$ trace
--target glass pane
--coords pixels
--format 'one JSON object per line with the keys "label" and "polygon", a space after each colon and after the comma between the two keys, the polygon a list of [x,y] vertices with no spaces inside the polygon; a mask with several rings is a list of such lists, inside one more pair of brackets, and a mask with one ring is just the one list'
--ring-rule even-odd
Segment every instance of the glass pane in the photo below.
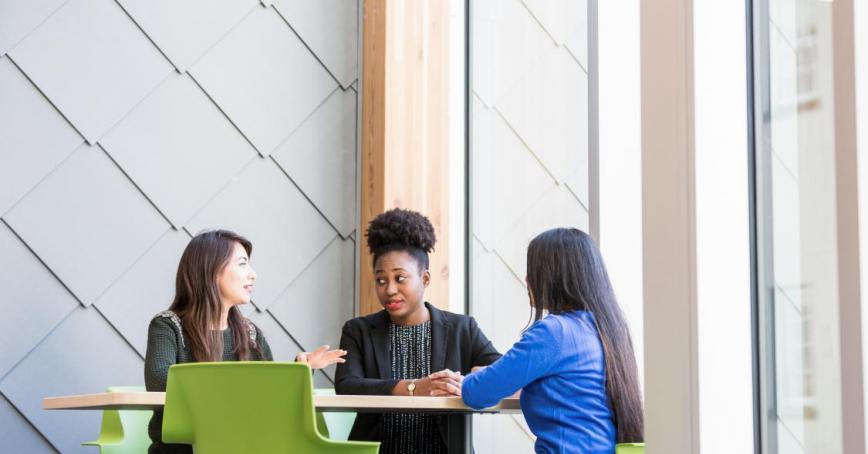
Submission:
{"label": "glass pane", "polygon": [[813,0],[763,0],[756,11],[756,86],[758,142],[756,155],[760,301],[760,318],[764,415],[763,430],[763,452],[788,454],[841,452],[840,387],[838,349],[837,275],[832,64],[831,29],[831,3]]}

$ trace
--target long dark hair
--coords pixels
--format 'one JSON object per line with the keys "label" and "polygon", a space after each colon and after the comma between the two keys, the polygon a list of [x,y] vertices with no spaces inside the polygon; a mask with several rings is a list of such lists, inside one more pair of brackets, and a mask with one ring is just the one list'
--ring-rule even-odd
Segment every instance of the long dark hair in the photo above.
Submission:
{"label": "long dark hair", "polygon": [[595,318],[599,335],[603,346],[606,372],[606,389],[616,429],[617,442],[643,442],[644,421],[637,366],[629,330],[620,307],[617,302],[599,250],[590,236],[579,230],[571,228],[556,228],[542,233],[532,240],[527,251],[527,282],[534,306],[534,320],[540,320],[546,313],[557,314],[581,310],[590,312]]}
{"label": "long dark hair", "polygon": [[[215,328],[219,326],[222,307],[217,281],[220,273],[230,260],[236,243],[240,244],[246,251],[249,257],[252,252],[252,242],[233,232],[225,230],[209,230],[197,234],[186,247],[179,262],[176,278],[176,290],[174,299],[170,307],[180,318],[194,361],[221,361],[224,347],[222,333]],[[237,307],[233,306],[229,310],[227,320],[233,336],[233,352],[241,360],[248,360],[252,355],[247,322]]]}

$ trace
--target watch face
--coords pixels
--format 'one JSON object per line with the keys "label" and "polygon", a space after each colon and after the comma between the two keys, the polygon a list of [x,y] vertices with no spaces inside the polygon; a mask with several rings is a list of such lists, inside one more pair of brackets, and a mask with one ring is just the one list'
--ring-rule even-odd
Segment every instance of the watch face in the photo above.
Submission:
{"label": "watch face", "polygon": [[412,383],[408,384],[408,390],[410,391],[414,391],[416,387],[416,386],[415,382],[410,382]]}

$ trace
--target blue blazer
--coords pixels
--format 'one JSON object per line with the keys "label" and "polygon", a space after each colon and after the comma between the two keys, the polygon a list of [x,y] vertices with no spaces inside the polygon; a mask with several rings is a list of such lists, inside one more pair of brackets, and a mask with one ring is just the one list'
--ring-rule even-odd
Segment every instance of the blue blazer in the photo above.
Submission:
{"label": "blue blazer", "polygon": [[462,397],[467,405],[474,408],[482,408],[496,404],[500,400],[522,389],[520,400],[522,411],[529,427],[537,437],[535,453],[580,454],[610,454],[614,452],[616,433],[606,391],[606,375],[603,348],[593,315],[585,310],[568,313],[550,315],[532,324],[517,343],[499,360],[487,368],[465,377],[462,387]]}

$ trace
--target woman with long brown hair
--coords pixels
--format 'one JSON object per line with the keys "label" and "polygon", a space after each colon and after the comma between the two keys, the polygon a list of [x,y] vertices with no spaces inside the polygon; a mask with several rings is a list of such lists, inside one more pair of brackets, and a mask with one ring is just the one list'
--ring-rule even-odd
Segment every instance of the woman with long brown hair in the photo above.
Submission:
{"label": "woman with long brown hair", "polygon": [[470,374],[462,382],[462,398],[470,407],[481,408],[495,404],[501,399],[521,390],[521,406],[528,425],[537,437],[536,453],[613,453],[616,442],[641,442],[643,438],[643,414],[636,362],[627,323],[615,298],[599,249],[588,235],[576,229],[557,228],[544,232],[532,240],[527,251],[527,285],[534,320],[517,343],[498,361],[486,368]]}
{"label": "woman with long brown hair", "polygon": [[[256,275],[250,264],[251,242],[238,234],[225,230],[212,230],[200,233],[193,238],[184,250],[177,270],[175,297],[169,309],[156,315],[150,322],[144,372],[147,391],[165,392],[169,366],[179,363],[218,361],[273,361],[269,345],[259,328],[241,314],[238,306],[250,302]],[[190,445],[165,444],[161,442],[162,410],[155,410],[149,425],[149,433],[152,443],[148,452],[152,454],[179,453],[192,453]],[[343,361],[344,350],[329,350],[325,345],[311,353],[303,352],[296,357],[297,361],[307,362],[315,369]]]}

